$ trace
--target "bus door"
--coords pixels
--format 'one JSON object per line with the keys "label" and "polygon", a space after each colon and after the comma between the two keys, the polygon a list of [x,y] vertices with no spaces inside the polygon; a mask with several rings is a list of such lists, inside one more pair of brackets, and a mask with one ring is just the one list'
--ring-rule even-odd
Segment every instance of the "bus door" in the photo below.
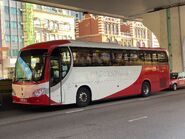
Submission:
{"label": "bus door", "polygon": [[59,49],[55,49],[52,53],[52,54],[50,58],[50,96],[51,104],[61,103],[62,101],[62,93],[61,78],[60,62],[59,53]]}
{"label": "bus door", "polygon": [[[60,57],[59,55],[60,59],[60,66],[61,80],[61,84],[64,85],[67,79],[66,77],[69,73],[71,65],[71,53],[69,48],[67,47],[61,47],[60,50]],[[62,102],[65,103],[65,93],[66,92],[62,91]],[[62,86],[61,89],[63,89]]]}

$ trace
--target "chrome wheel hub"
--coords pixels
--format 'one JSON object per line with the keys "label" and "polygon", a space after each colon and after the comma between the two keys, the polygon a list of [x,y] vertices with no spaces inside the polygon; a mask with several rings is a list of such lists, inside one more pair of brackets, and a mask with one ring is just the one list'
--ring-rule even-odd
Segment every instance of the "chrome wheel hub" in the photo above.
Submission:
{"label": "chrome wheel hub", "polygon": [[83,93],[80,93],[79,98],[81,102],[86,102],[87,100],[87,94],[85,92],[81,92]]}

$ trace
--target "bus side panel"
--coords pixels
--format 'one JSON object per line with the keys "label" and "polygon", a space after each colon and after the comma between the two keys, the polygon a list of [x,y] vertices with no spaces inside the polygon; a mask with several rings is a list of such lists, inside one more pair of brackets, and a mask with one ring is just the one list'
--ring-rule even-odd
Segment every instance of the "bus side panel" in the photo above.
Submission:
{"label": "bus side panel", "polygon": [[[161,74],[160,68],[158,66],[154,66],[150,65],[152,66],[143,66],[142,71],[138,79],[131,85],[127,88],[117,92],[105,98],[105,99],[116,98],[126,96],[141,94],[141,90],[142,84],[144,81],[149,81],[151,86],[151,92],[155,92],[160,91],[169,87],[169,69],[168,65],[164,66],[163,67],[163,71]],[[162,84],[161,82],[161,78],[163,79]],[[163,86],[160,85],[163,84]]]}
{"label": "bus side panel", "polygon": [[[63,104],[67,104],[76,103],[76,94],[79,87],[83,86],[87,86],[91,89],[92,95],[92,100],[99,100],[115,94],[115,93],[125,89],[129,87],[135,83],[137,81],[141,74],[142,68],[142,66],[114,66],[110,67],[73,67],[73,68],[67,80],[63,83],[62,88],[63,96],[66,97],[62,100],[64,100]],[[139,84],[136,83],[130,92],[122,92],[124,93],[120,96],[139,94],[140,92],[140,88]]]}

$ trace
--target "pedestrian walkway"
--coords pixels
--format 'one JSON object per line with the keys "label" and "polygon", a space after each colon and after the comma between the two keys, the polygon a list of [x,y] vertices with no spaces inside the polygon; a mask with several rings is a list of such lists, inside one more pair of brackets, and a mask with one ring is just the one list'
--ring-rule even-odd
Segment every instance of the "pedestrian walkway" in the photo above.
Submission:
{"label": "pedestrian walkway", "polygon": [[0,80],[0,110],[10,109],[12,106],[12,94],[11,96],[12,92],[12,80],[8,79],[4,79],[6,80]]}

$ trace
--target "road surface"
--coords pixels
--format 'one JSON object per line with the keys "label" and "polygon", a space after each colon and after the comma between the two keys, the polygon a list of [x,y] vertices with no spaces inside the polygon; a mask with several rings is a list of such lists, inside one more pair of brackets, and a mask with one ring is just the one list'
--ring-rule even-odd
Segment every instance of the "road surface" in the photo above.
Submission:
{"label": "road surface", "polygon": [[96,103],[84,108],[77,108],[73,106],[42,108],[20,107],[12,111],[0,112],[0,139],[185,139],[185,88],[174,92],[172,91],[166,91],[161,94],[153,95],[147,98],[136,97],[107,102]]}

